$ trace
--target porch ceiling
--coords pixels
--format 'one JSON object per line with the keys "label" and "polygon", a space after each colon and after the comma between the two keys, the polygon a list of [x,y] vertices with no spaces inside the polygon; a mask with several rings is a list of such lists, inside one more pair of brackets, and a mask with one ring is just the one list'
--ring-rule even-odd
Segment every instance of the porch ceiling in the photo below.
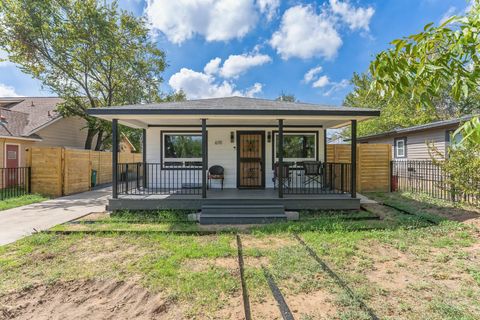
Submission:
{"label": "porch ceiling", "polygon": [[117,118],[121,124],[134,128],[145,128],[159,126],[184,126],[201,127],[201,119],[207,119],[207,126],[255,126],[261,127],[264,126],[278,126],[278,119],[284,119],[284,126],[305,126],[329,128],[337,128],[349,125],[351,120],[356,120],[360,121],[371,118],[367,116],[274,116],[219,116],[209,115],[208,117],[204,115],[189,115],[181,116],[159,115],[99,115],[97,117],[110,121]]}

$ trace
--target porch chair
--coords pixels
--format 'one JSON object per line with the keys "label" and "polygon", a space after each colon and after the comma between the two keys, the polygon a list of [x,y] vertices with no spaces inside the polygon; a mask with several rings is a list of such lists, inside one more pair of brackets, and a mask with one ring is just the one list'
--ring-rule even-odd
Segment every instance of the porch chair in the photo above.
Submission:
{"label": "porch chair", "polygon": [[304,185],[308,184],[312,182],[316,182],[320,184],[322,183],[322,175],[323,177],[322,162],[320,161],[303,161],[302,164],[304,171]]}
{"label": "porch chair", "polygon": [[221,188],[223,191],[224,185],[224,169],[222,166],[218,165],[214,165],[208,169],[208,185],[210,189],[211,187],[211,180],[221,180]]}
{"label": "porch chair", "polygon": [[[290,188],[292,178],[290,174],[290,169],[291,163],[287,162],[283,162],[283,181],[282,185],[286,188]],[[274,189],[277,189],[276,188],[279,183],[279,162],[275,162],[274,165],[274,173],[273,171],[274,176],[273,176],[272,180],[274,184]]]}

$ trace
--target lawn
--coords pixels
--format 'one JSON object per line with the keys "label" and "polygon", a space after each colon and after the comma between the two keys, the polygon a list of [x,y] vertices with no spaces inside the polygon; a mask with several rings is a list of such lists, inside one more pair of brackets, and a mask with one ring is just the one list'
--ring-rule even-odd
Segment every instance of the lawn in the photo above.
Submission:
{"label": "lawn", "polygon": [[[379,319],[480,319],[480,259],[479,230],[477,224],[452,221],[446,218],[451,210],[464,214],[476,212],[410,199],[405,195],[393,196],[376,194],[375,198],[402,203],[403,210],[415,210],[413,216],[390,208],[369,207],[369,211],[350,212],[302,212],[300,221],[273,224],[238,230],[232,227],[208,235],[205,228],[187,221],[185,211],[168,211],[135,214],[131,212],[122,212],[113,216],[99,215],[83,218],[83,221],[59,226],[54,229],[63,232],[37,234],[0,249],[0,317],[25,316],[25,312],[47,317],[52,314],[65,316],[73,306],[77,317],[123,317],[145,319],[159,317],[163,319],[243,319],[244,315],[236,236],[238,232],[242,244],[246,285],[253,319],[282,319],[266,278],[269,275],[281,292],[295,319],[370,319],[369,315],[361,305],[361,300]],[[320,258],[355,293],[353,298],[308,252],[294,236],[304,241]],[[425,221],[425,217],[438,219],[438,225]],[[93,233],[67,232],[96,230],[101,232]]]}
{"label": "lawn", "polygon": [[8,198],[0,201],[0,211],[9,209],[21,206],[48,200],[49,199],[45,197],[37,194],[27,194],[25,195]]}

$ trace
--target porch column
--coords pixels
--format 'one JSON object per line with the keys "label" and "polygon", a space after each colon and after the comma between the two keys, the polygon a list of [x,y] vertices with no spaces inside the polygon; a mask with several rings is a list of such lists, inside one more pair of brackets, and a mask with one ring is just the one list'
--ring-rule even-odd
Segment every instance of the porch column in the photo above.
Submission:
{"label": "porch column", "polygon": [[328,162],[327,161],[327,129],[324,129],[324,140],[323,138],[324,146],[324,163]]}
{"label": "porch column", "polygon": [[357,157],[356,153],[357,149],[357,120],[351,120],[351,196],[352,198],[356,198],[356,173]]}
{"label": "porch column", "polygon": [[283,198],[283,172],[284,174],[283,166],[284,144],[283,120],[284,119],[279,119],[278,122],[278,170],[278,196],[279,198]]}
{"label": "porch column", "polygon": [[142,171],[143,177],[143,188],[146,188],[147,186],[147,170],[146,151],[147,146],[146,139],[146,129],[143,129],[142,132],[142,161],[143,173]]}
{"label": "porch column", "polygon": [[206,119],[202,119],[202,198],[206,198],[207,196],[207,165],[208,167],[207,158],[207,134],[206,123]]}
{"label": "porch column", "polygon": [[118,180],[117,182],[118,176],[117,172],[118,168],[118,119],[113,119],[112,122],[112,196],[114,199],[118,198]]}

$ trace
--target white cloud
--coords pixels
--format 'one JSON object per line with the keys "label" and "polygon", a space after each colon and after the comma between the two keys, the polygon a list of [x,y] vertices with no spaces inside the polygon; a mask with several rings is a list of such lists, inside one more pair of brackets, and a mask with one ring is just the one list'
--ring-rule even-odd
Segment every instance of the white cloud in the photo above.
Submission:
{"label": "white cloud", "polygon": [[215,74],[219,72],[221,62],[221,58],[217,57],[208,62],[205,66],[204,68],[204,72],[207,74]]}
{"label": "white cloud", "polygon": [[346,79],[344,79],[339,82],[332,82],[331,85],[332,85],[330,89],[323,94],[325,96],[329,96],[336,92],[337,92],[345,88],[350,85],[350,81]]}
{"label": "white cloud", "polygon": [[450,7],[449,8],[442,16],[441,21],[440,19],[440,24],[442,24],[446,21],[453,16],[457,14],[457,11],[456,7],[452,7],[454,6]]}
{"label": "white cloud", "polygon": [[284,60],[293,57],[297,57],[305,59],[313,57],[323,57],[329,59],[333,58],[342,44],[342,41],[339,34],[335,28],[335,22],[329,15],[324,12],[317,14],[312,6],[297,5],[288,9],[284,12],[279,30],[274,33],[270,41],[270,44]]}
{"label": "white cloud", "polygon": [[328,76],[324,75],[320,77],[312,84],[312,87],[317,88],[322,88],[330,84],[330,80],[329,80]]}
{"label": "white cloud", "polygon": [[19,96],[18,92],[17,94],[14,87],[10,86],[0,83],[0,97],[15,97]]}
{"label": "white cloud", "polygon": [[280,0],[257,0],[256,3],[259,8],[260,12],[266,16],[267,20],[271,20],[276,14],[278,8],[280,4]]}
{"label": "white cloud", "polygon": [[12,62],[8,61],[8,55],[6,51],[2,50],[0,50],[0,67],[14,66],[14,64]]}
{"label": "white cloud", "polygon": [[263,86],[261,83],[255,83],[254,85],[245,92],[245,96],[249,97],[253,97],[257,94],[262,92]]}
{"label": "white cloud", "polygon": [[321,66],[317,66],[307,71],[307,72],[304,76],[304,82],[307,83],[311,82],[322,70],[322,68]]}
{"label": "white cloud", "polygon": [[330,0],[330,5],[333,12],[334,13],[340,16],[341,19],[348,25],[351,30],[355,30],[362,29],[368,32],[369,28],[370,21],[375,12],[375,11],[372,7],[362,8],[356,8],[351,5],[347,0],[344,2],[336,0]]}
{"label": "white cloud", "polygon": [[260,93],[262,89],[262,84],[256,83],[250,88],[245,91],[245,92],[235,89],[235,84],[226,80],[222,82],[218,81],[213,75],[195,71],[187,68],[182,68],[179,72],[173,74],[169,80],[169,85],[176,91],[183,90],[187,96],[188,99],[197,99],[218,97],[239,96],[247,96],[252,97],[256,94]]}
{"label": "white cloud", "polygon": [[[145,10],[145,14],[153,30],[163,32],[169,40],[174,43],[179,44],[195,35],[201,35],[208,41],[224,41],[245,36],[255,25],[258,19],[258,9],[252,0],[148,0],[147,5]],[[272,6],[264,6],[265,10]]]}
{"label": "white cloud", "polygon": [[260,54],[243,54],[241,55],[230,55],[224,62],[222,67],[219,71],[220,75],[225,78],[235,78],[249,69],[253,67],[262,65],[271,61],[272,60],[268,55]]}

